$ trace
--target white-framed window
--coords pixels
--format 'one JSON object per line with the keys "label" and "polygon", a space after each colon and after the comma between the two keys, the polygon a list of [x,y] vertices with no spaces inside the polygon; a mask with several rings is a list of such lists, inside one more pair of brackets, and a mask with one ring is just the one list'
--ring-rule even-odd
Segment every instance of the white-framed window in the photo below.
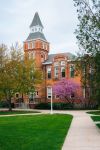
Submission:
{"label": "white-framed window", "polygon": [[55,95],[55,99],[59,99],[59,96],[57,95]]}
{"label": "white-framed window", "polygon": [[51,79],[51,67],[48,67],[47,70],[47,78],[50,79]]}
{"label": "white-framed window", "polygon": [[29,42],[28,45],[28,49],[31,49],[31,42]]}
{"label": "white-framed window", "polygon": [[47,87],[47,98],[50,99],[51,99],[52,89],[52,87]]}
{"label": "white-framed window", "polygon": [[35,44],[33,40],[32,45],[32,50],[35,46]]}
{"label": "white-framed window", "polygon": [[59,62],[54,62],[54,66],[59,66]]}
{"label": "white-framed window", "polygon": [[57,68],[56,66],[54,69],[54,77],[57,78],[58,78],[59,70],[58,66]]}
{"label": "white-framed window", "polygon": [[61,77],[64,78],[65,76],[65,67],[61,67]]}
{"label": "white-framed window", "polygon": [[65,66],[65,61],[61,61],[61,66]]}
{"label": "white-framed window", "polygon": [[35,91],[35,96],[38,97],[39,93],[38,91]]}

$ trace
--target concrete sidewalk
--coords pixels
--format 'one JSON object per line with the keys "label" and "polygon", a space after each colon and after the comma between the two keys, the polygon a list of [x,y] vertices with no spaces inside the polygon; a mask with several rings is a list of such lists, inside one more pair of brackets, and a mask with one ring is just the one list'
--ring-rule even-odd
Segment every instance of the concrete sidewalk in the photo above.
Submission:
{"label": "concrete sidewalk", "polygon": [[64,146],[63,144],[62,150],[100,150],[100,129],[97,128],[95,124],[90,117],[88,113],[87,115],[84,111],[70,111],[69,113],[73,115],[74,117],[70,128],[66,138],[65,139]]}

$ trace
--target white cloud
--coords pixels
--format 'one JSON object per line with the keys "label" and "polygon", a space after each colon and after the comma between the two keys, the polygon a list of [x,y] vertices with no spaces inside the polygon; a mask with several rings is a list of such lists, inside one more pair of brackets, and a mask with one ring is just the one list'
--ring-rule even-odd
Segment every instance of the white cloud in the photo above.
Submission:
{"label": "white cloud", "polygon": [[27,37],[29,33],[29,26],[33,18],[36,11],[38,11],[42,22],[44,26],[44,33],[47,39],[51,44],[51,53],[55,53],[59,51],[62,52],[67,51],[71,51],[74,53],[78,50],[74,33],[73,33],[76,27],[77,23],[77,18],[76,11],[73,5],[74,5],[73,0],[68,1],[66,0],[10,0],[8,1],[4,0],[1,2],[0,9],[1,13],[0,14],[1,21],[0,26],[0,42],[3,42],[10,45],[15,42],[20,40],[21,44]]}

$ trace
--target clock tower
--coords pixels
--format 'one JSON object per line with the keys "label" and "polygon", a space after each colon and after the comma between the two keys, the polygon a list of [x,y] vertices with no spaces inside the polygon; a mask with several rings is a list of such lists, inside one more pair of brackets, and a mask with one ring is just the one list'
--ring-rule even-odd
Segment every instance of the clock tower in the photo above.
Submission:
{"label": "clock tower", "polygon": [[42,67],[42,63],[46,60],[48,59],[49,48],[49,44],[45,37],[43,33],[43,28],[44,28],[41,22],[40,18],[38,14],[38,12],[36,12],[33,19],[31,24],[30,25],[30,31],[29,35],[25,41],[24,42],[24,47],[25,57],[26,59],[30,59],[30,58],[35,60],[36,67],[40,68]]}

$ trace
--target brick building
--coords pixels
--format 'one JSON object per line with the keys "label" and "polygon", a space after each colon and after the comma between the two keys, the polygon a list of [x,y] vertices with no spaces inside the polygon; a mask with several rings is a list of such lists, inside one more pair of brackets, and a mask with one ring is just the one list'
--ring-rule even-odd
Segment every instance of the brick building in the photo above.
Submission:
{"label": "brick building", "polygon": [[[50,48],[50,44],[46,39],[43,33],[43,26],[39,17],[38,13],[36,12],[34,16],[33,20],[30,26],[30,32],[28,37],[24,42],[24,47],[25,57],[29,59],[30,58],[31,58],[35,59],[36,65],[36,67],[43,71],[43,83],[40,85],[38,85],[35,95],[35,97],[37,100],[38,101],[46,102],[50,101],[51,97],[51,93],[52,85],[64,78],[69,79],[71,79],[80,84],[81,84],[80,80],[80,76],[75,76],[75,56],[71,53],[68,52],[64,53],[53,54],[49,54]],[[55,96],[53,96],[53,101],[56,102],[61,101]],[[31,96],[30,94],[30,97],[33,97],[33,92]]]}

